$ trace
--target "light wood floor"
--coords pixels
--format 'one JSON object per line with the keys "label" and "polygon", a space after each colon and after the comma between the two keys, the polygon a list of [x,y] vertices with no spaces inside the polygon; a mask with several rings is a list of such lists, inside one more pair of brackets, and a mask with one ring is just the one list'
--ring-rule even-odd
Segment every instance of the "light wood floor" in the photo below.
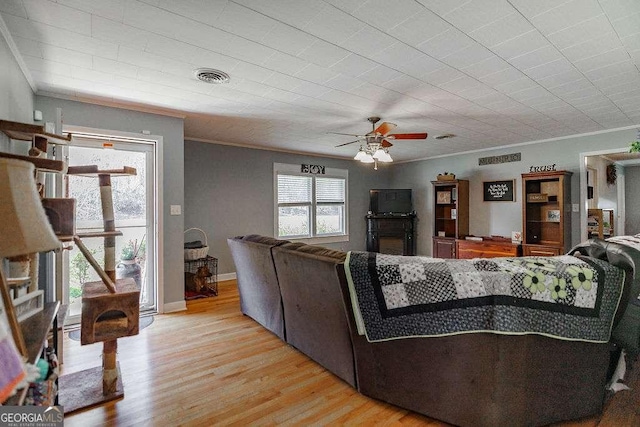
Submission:
{"label": "light wood floor", "polygon": [[[365,397],[241,313],[235,281],[220,283],[220,296],[187,302],[187,312],[157,316],[153,324],[136,336],[119,340],[119,358],[125,390],[124,399],[65,417],[65,426],[99,426],[104,425],[133,426],[154,425],[158,426],[267,425],[361,425],[443,426],[447,425],[408,411]],[[560,425],[578,427],[607,426],[640,426],[640,378],[638,365],[631,373],[630,384],[635,390],[618,393],[608,402],[605,412],[600,416]],[[101,344],[83,346],[65,337],[63,374],[101,365]]]}

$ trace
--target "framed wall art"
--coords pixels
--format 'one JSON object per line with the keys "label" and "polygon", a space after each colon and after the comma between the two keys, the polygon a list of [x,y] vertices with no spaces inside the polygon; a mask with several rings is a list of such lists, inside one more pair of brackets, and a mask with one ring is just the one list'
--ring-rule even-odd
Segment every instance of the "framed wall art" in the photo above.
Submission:
{"label": "framed wall art", "polygon": [[483,201],[515,201],[515,179],[510,180],[492,181],[483,181]]}
{"label": "framed wall art", "polygon": [[437,204],[450,204],[451,202],[451,192],[447,191],[438,191],[436,200]]}
{"label": "framed wall art", "polygon": [[546,221],[549,222],[560,222],[560,210],[548,210],[546,213]]}

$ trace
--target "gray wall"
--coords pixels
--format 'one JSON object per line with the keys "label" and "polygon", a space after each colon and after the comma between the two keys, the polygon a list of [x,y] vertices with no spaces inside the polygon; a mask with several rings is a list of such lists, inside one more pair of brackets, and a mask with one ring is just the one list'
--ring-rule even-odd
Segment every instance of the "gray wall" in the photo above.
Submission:
{"label": "gray wall", "polygon": [[[421,220],[418,227],[417,253],[421,255],[432,255],[432,186],[430,181],[435,180],[438,173],[446,171],[455,173],[457,178],[470,180],[470,233],[477,235],[497,235],[510,236],[512,231],[522,231],[521,192],[521,174],[529,171],[530,166],[555,164],[557,170],[567,170],[573,172],[572,181],[572,203],[579,203],[579,172],[580,153],[619,148],[624,151],[635,138],[635,129],[586,136],[576,137],[556,141],[518,146],[496,150],[488,150],[480,152],[394,165],[390,171],[390,186],[396,188],[412,188],[415,208]],[[482,202],[482,181],[505,179],[516,179],[516,202]],[[522,152],[522,161],[484,166],[477,166],[479,157]],[[572,213],[572,244],[577,244],[580,240],[580,215],[585,214],[581,205],[581,213]]]}
{"label": "gray wall", "polygon": [[63,120],[64,124],[119,131],[139,133],[143,130],[149,130],[151,134],[163,136],[163,209],[164,221],[161,232],[163,236],[163,245],[160,249],[164,257],[163,272],[164,294],[164,303],[184,301],[183,248],[184,216],[170,216],[169,205],[184,205],[184,135],[182,119],[140,112],[47,97],[36,96],[36,108],[42,110],[45,121],[55,122],[57,107],[62,108]]}
{"label": "gray wall", "polygon": [[[375,172],[372,165],[365,165],[354,161],[308,156],[190,141],[185,141],[185,228],[195,227],[203,229],[208,235],[209,254],[219,259],[219,274],[234,272],[235,268],[228,249],[226,239],[235,236],[255,233],[270,236],[274,235],[274,207],[273,162],[294,164],[307,163],[349,170],[349,242],[330,244],[324,246],[345,250],[365,250],[365,217],[369,206],[369,190],[373,188],[388,188],[388,169],[383,166]],[[196,240],[200,235],[194,231],[187,235],[187,240]]]}
{"label": "gray wall", "polygon": [[[17,63],[4,38],[0,36],[0,119],[29,123],[33,123],[34,95],[32,90]],[[8,138],[4,134],[0,134],[0,151],[28,151],[29,144],[17,142],[9,143]],[[13,145],[19,145],[17,148]]]}
{"label": "gray wall", "polygon": [[634,235],[640,232],[640,192],[636,186],[640,181],[640,166],[628,166],[624,168],[625,180],[625,234],[630,235]]}

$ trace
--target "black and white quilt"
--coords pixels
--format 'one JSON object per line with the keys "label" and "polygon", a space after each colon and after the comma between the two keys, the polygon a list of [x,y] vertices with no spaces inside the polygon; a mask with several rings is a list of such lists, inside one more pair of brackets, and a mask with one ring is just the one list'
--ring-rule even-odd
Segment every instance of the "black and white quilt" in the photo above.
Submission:
{"label": "black and white quilt", "polygon": [[613,242],[625,245],[634,249],[640,252],[640,233],[635,235],[623,236],[616,236],[605,239],[609,242]]}
{"label": "black and white quilt", "polygon": [[436,336],[478,332],[490,332],[508,334],[539,334],[561,339],[601,342],[609,341],[613,319],[620,299],[624,281],[624,271],[601,260],[585,257],[562,256],[452,260],[422,257],[408,257],[365,252],[349,252],[345,265],[358,330],[371,342],[413,337]]}

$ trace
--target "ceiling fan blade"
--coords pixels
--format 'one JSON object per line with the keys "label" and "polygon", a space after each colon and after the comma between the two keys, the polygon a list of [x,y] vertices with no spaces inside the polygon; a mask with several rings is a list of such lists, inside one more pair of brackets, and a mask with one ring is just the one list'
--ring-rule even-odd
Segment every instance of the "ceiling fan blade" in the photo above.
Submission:
{"label": "ceiling fan blade", "polygon": [[381,147],[384,148],[388,148],[394,145],[389,141],[387,139],[383,139],[383,141],[381,143]]}
{"label": "ceiling fan blade", "polygon": [[365,135],[353,134],[347,133],[328,132],[326,132],[329,134],[343,135],[352,136],[360,138],[363,138],[367,136]]}
{"label": "ceiling fan blade", "polygon": [[362,141],[359,139],[352,141],[341,144],[334,146],[337,147],[335,148],[344,146],[358,142]]}
{"label": "ceiling fan blade", "polygon": [[394,123],[384,122],[374,130],[374,134],[378,134],[384,136],[385,136],[390,132],[398,126]]}
{"label": "ceiling fan blade", "polygon": [[388,136],[393,138],[391,139],[397,139],[395,140],[402,139],[426,139],[428,135],[427,133],[406,133],[402,134],[393,134]]}

